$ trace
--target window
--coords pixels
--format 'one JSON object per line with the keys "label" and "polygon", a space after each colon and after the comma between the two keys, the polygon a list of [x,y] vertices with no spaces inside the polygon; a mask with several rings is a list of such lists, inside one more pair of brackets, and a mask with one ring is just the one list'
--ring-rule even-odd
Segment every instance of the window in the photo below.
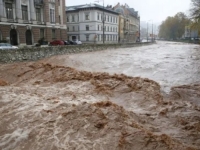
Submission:
{"label": "window", "polygon": [[55,29],[52,29],[52,39],[55,39],[56,35],[55,34]]}
{"label": "window", "polygon": [[59,14],[59,22],[61,25],[61,18]]}
{"label": "window", "polygon": [[98,32],[99,30],[99,24],[98,26]]}
{"label": "window", "polygon": [[100,41],[100,35],[98,35],[98,41]]}
{"label": "window", "polygon": [[101,41],[103,41],[103,33],[101,36]]}
{"label": "window", "polygon": [[113,17],[111,15],[111,22],[113,22]]}
{"label": "window", "polygon": [[72,17],[72,22],[75,22],[75,18],[73,14]]}
{"label": "window", "polygon": [[118,32],[117,26],[116,28],[116,32]]}
{"label": "window", "polygon": [[28,11],[27,6],[23,5],[22,6],[22,19],[24,20],[28,20]]}
{"label": "window", "polygon": [[6,15],[8,19],[13,19],[13,12],[12,3],[5,3],[6,11]]}
{"label": "window", "polygon": [[86,13],[85,16],[85,20],[90,20],[89,15],[89,13]]}
{"label": "window", "polygon": [[86,35],[86,41],[89,41],[89,35]]}
{"label": "window", "polygon": [[69,27],[67,27],[67,31],[69,31]]}
{"label": "window", "polygon": [[69,16],[67,16],[67,22],[69,22]]}
{"label": "window", "polygon": [[97,15],[97,20],[99,20],[99,12]]}
{"label": "window", "polygon": [[36,19],[37,21],[41,21],[41,9],[40,8],[36,8]]}
{"label": "window", "polygon": [[51,23],[55,23],[55,10],[54,9],[50,9],[50,19]]}
{"label": "window", "polygon": [[105,27],[107,26],[104,26],[104,30],[105,32],[107,28]]}
{"label": "window", "polygon": [[105,16],[107,17],[107,22],[109,22],[109,16]]}
{"label": "window", "polygon": [[79,15],[77,15],[78,21],[79,23]]}
{"label": "window", "polygon": [[112,33],[112,26],[110,30]]}
{"label": "window", "polygon": [[44,29],[40,29],[40,38],[44,38]]}
{"label": "window", "polygon": [[110,35],[108,35],[108,41],[111,40],[109,39]]}
{"label": "window", "polygon": [[73,25],[73,31],[75,31],[75,27]]}
{"label": "window", "polygon": [[103,19],[103,15],[101,13],[101,22]]}
{"label": "window", "polygon": [[107,31],[109,32],[109,25]]}
{"label": "window", "polygon": [[86,31],[89,31],[89,25],[86,25]]}
{"label": "window", "polygon": [[116,24],[117,22],[117,17],[116,19]]}

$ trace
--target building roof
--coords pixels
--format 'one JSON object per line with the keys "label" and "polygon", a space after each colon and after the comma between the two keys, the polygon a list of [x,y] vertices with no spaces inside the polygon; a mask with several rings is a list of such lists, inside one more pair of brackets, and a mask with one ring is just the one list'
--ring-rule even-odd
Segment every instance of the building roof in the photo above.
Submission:
{"label": "building roof", "polygon": [[138,15],[138,11],[136,11],[132,8],[127,8],[131,15],[132,15],[136,17],[140,17]]}
{"label": "building roof", "polygon": [[74,11],[78,11],[86,8],[96,8],[101,10],[105,10],[103,11],[113,13],[118,15],[119,13],[115,11],[110,9],[97,4],[84,4],[86,5],[81,5],[71,6],[67,6],[65,10],[66,10],[66,12]]}
{"label": "building roof", "polygon": [[117,5],[113,7],[113,9],[121,14],[121,15],[126,16],[130,15],[135,17],[138,18],[139,16],[138,11],[134,11],[136,10],[134,8],[130,8],[127,4],[123,5],[122,6],[119,2]]}
{"label": "building roof", "polygon": [[124,10],[123,8],[119,7],[115,9],[115,11],[120,13],[121,15],[125,15]]}

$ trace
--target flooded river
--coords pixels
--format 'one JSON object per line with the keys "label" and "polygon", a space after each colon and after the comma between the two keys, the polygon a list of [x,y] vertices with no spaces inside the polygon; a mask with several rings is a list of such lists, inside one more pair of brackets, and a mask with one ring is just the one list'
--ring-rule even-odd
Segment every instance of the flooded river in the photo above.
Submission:
{"label": "flooded river", "polygon": [[151,79],[159,83],[162,87],[165,92],[169,92],[171,87],[176,86],[187,84],[200,83],[200,49],[199,45],[189,44],[170,42],[161,42],[159,41],[155,44],[148,46],[130,48],[116,49],[97,52],[87,53],[75,54],[68,56],[61,56],[58,60],[56,56],[56,60],[59,65],[64,65],[77,68],[77,69],[89,71],[94,72],[107,72],[112,74],[117,73],[122,73],[127,75],[136,77],[137,76]]}
{"label": "flooded river", "polygon": [[[200,150],[200,52],[199,45],[167,42],[159,42],[149,46],[115,49],[94,52],[55,56],[38,61],[32,62],[18,62],[0,65],[0,149],[7,150],[101,150],[150,150],[154,149],[159,150]],[[168,95],[164,95],[160,88],[165,92],[169,92],[172,86],[172,92]]]}

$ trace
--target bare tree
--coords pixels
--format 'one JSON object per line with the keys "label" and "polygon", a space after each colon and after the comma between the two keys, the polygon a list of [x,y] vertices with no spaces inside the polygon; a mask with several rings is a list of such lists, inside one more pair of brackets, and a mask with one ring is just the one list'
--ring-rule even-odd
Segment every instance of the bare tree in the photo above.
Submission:
{"label": "bare tree", "polygon": [[190,14],[192,18],[193,19],[198,22],[200,18],[200,0],[191,0],[192,4],[190,11]]}

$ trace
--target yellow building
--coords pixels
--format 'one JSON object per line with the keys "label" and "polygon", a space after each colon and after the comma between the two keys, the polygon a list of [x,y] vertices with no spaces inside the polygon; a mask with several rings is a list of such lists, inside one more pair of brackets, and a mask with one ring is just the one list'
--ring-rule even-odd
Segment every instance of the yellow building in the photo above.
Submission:
{"label": "yellow building", "polygon": [[130,7],[126,4],[121,6],[119,2],[117,5],[113,7],[114,10],[120,14],[119,17],[119,42],[136,42],[139,36],[139,30],[140,18],[137,11],[136,11],[132,8],[128,8]]}

